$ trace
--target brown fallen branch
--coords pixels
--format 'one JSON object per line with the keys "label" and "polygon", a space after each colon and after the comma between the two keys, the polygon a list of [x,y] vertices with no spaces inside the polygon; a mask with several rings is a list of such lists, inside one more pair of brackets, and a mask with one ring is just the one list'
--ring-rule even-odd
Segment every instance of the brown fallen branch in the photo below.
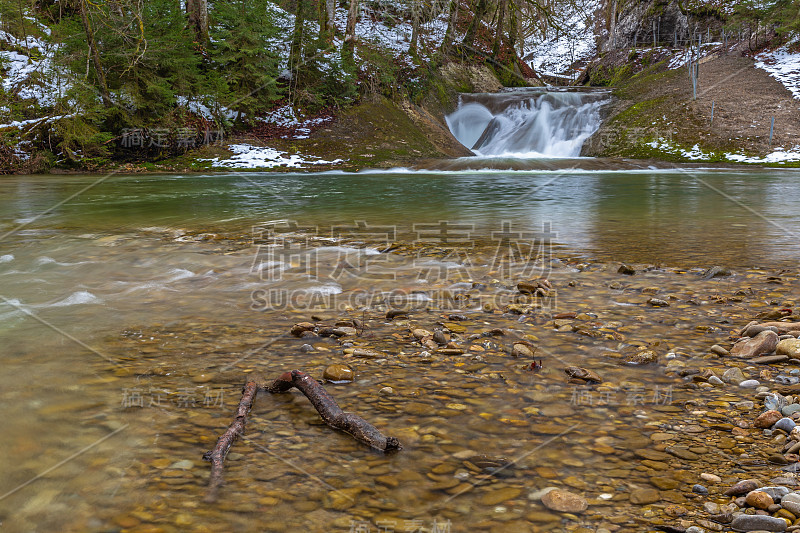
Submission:
{"label": "brown fallen branch", "polygon": [[343,411],[322,385],[308,375],[298,370],[294,370],[283,374],[268,387],[267,391],[271,393],[279,393],[286,392],[293,387],[298,388],[310,401],[327,425],[336,429],[346,432],[359,441],[381,451],[388,452],[403,449],[396,437],[386,437],[376,428],[357,415]]}
{"label": "brown fallen branch", "polygon": [[258,390],[257,384],[253,381],[249,381],[244,386],[241,399],[236,412],[235,418],[223,435],[219,437],[213,450],[207,452],[203,455],[203,459],[211,462],[211,471],[207,493],[204,500],[207,503],[213,503],[217,500],[219,489],[223,483],[223,475],[224,461],[233,443],[239,436],[243,435],[247,419],[247,415],[252,405]]}

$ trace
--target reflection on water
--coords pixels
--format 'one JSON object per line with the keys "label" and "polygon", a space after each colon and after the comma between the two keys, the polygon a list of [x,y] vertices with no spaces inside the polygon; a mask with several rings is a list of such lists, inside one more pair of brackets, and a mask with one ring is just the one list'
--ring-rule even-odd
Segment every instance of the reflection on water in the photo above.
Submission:
{"label": "reflection on water", "polygon": [[[0,232],[28,225],[0,241],[0,338],[3,347],[0,386],[4,417],[0,520],[7,531],[285,531],[299,526],[310,531],[351,530],[354,524],[394,523],[396,532],[448,521],[454,531],[558,531],[582,521],[547,512],[534,494],[547,486],[567,487],[591,500],[587,521],[599,525],[612,510],[622,524],[638,514],[626,504],[631,487],[647,485],[649,473],[638,468],[632,451],[649,446],[648,434],[694,416],[677,406],[693,394],[661,366],[634,368],[619,362],[642,345],[673,354],[683,365],[701,367],[706,349],[769,300],[783,304],[793,296],[786,286],[759,284],[771,272],[743,271],[747,267],[797,264],[797,239],[790,232],[800,218],[799,174],[787,171],[704,172],[496,172],[112,177],[50,211],[95,178],[9,177],[0,182]],[[406,443],[404,452],[385,458],[322,426],[314,410],[299,396],[258,396],[246,438],[232,449],[223,500],[213,507],[200,504],[209,468],[199,459],[229,422],[243,381],[251,376],[262,382],[290,368],[302,368],[318,378],[327,364],[345,362],[357,369],[357,383],[330,387],[340,403]],[[541,232],[548,222],[561,248],[529,269],[503,270],[492,253],[506,232]],[[523,315],[499,313],[500,306],[517,303],[516,280],[544,272],[558,289],[551,308]],[[358,295],[395,291],[430,303],[444,293],[462,321],[433,306],[389,322],[379,297],[365,305]],[[301,339],[286,335],[293,323],[310,320],[331,324],[346,317],[366,324],[354,337]],[[336,308],[257,307],[253,291],[272,290],[331,296]],[[465,354],[430,353],[410,334],[412,328],[441,329]],[[424,255],[402,247],[396,255],[338,245],[336,237],[383,246],[395,239],[425,239]],[[620,280],[615,267],[586,261],[588,257],[699,268],[651,270]],[[281,247],[250,233],[252,227],[291,219],[301,225]],[[606,381],[600,390],[577,389],[565,382],[564,366],[590,367]],[[539,374],[527,371],[530,361],[509,356],[515,340],[528,335],[545,367]],[[700,280],[700,268],[714,263],[740,269],[740,276],[721,282]],[[756,290],[732,308],[717,296],[745,285]],[[349,356],[346,342],[384,353],[384,358]],[[657,310],[645,303],[654,291],[674,304]],[[574,312],[581,317],[553,324],[547,312]],[[380,259],[377,270],[358,269]],[[448,255],[453,242],[462,251]]]}
{"label": "reflection on water", "polygon": [[248,231],[252,225],[274,220],[293,220],[302,226],[319,226],[319,233],[330,234],[332,225],[351,224],[359,220],[370,224],[395,225],[413,239],[413,224],[446,221],[475,224],[475,236],[484,237],[501,228],[502,221],[511,221],[521,230],[540,229],[546,221],[557,235],[555,240],[574,252],[625,261],[704,265],[718,262],[742,267],[760,264],[767,256],[772,261],[792,261],[797,240],[790,233],[800,217],[799,173],[791,171],[749,169],[706,171],[647,170],[610,172],[569,170],[520,172],[375,172],[355,174],[243,174],[239,175],[111,177],[41,217],[42,212],[93,182],[94,178],[8,177],[0,185],[4,201],[0,207],[0,229],[7,231],[38,216],[35,222],[19,233],[44,235],[61,228],[80,231],[109,232],[165,229],[203,231]]}

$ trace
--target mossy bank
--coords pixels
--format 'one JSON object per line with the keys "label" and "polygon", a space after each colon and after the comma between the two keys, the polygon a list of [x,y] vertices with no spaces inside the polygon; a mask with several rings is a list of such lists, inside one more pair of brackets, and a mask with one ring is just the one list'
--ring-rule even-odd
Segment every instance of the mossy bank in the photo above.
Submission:
{"label": "mossy bank", "polygon": [[[229,138],[224,143],[213,143],[179,156],[161,161],[126,165],[121,169],[128,172],[161,170],[183,172],[225,170],[213,163],[231,156],[230,145],[244,143],[256,146],[268,146],[289,156],[297,154],[309,160],[340,161],[335,163],[313,164],[313,170],[336,170],[354,171],[367,168],[389,168],[409,165],[422,160],[469,156],[474,154],[452,137],[444,117],[458,105],[458,94],[464,92],[494,92],[503,88],[493,70],[485,66],[453,63],[449,63],[432,75],[428,83],[428,90],[414,101],[404,98],[391,98],[381,95],[368,96],[354,106],[340,110],[334,120],[305,138],[294,139],[278,138],[263,140],[251,135],[243,134]],[[297,166],[280,165],[269,168],[270,171],[297,171]]]}

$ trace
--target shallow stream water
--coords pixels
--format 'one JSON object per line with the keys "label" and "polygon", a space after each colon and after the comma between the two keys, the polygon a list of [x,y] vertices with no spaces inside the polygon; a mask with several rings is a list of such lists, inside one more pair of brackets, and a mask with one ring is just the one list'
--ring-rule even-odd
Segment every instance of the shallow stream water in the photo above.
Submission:
{"label": "shallow stream water", "polygon": [[[714,414],[686,407],[686,402],[710,402],[727,416],[749,398],[744,392],[699,390],[667,367],[703,368],[709,348],[764,309],[795,306],[800,248],[800,171],[749,169],[722,170],[386,172],[116,176],[11,176],[0,179],[0,396],[4,410],[0,446],[0,531],[325,531],[500,531],[645,530],[637,520],[660,517],[666,503],[689,505],[686,490],[699,468],[715,465],[714,439],[694,428]],[[403,452],[381,456],[326,427],[299,393],[257,397],[245,434],[228,455],[225,488],[217,504],[202,503],[209,467],[201,458],[231,421],[244,382],[252,377],[262,384],[295,367],[317,378],[333,363],[347,363],[356,370],[356,382],[326,385],[343,408],[357,413],[404,444]],[[535,493],[548,485],[569,488],[589,499],[589,511],[580,515],[548,512]],[[353,337],[297,339],[287,333],[296,322],[333,323],[354,318],[362,323]],[[681,486],[663,489],[661,507],[645,512],[629,501],[632,491],[651,484],[653,475],[674,478]],[[692,467],[642,457],[641,449],[658,451],[663,442],[692,447],[703,459]],[[441,353],[421,346],[410,333],[415,328],[440,329],[464,354]],[[567,383],[563,368],[574,364],[600,373],[604,382],[594,389]],[[517,282],[547,276],[556,290],[545,300],[520,297]],[[532,343],[545,368],[529,372],[531,358],[511,356],[515,339]],[[659,365],[627,366],[621,361],[644,347],[659,352]],[[715,265],[732,269],[733,276],[704,280],[701,273]],[[385,318],[392,306],[411,310],[407,317]],[[351,346],[375,351],[368,358],[347,353]],[[634,267],[636,276],[617,273],[621,261]],[[672,303],[656,308],[646,302],[655,295]],[[578,317],[552,320],[557,313],[576,313]]]}

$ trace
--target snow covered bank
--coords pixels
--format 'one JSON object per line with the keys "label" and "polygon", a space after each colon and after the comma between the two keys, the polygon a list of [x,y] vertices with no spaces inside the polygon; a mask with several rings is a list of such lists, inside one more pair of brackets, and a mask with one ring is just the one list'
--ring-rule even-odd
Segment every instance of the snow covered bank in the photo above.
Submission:
{"label": "snow covered bank", "polygon": [[247,144],[233,144],[226,147],[235,154],[227,159],[214,158],[210,159],[203,159],[199,160],[212,162],[212,167],[221,168],[234,168],[247,169],[283,167],[300,169],[312,165],[334,164],[344,162],[340,159],[329,161],[299,154],[288,155],[284,152],[268,147],[257,147]]}
{"label": "snow covered bank", "polygon": [[756,56],[757,62],[755,66],[764,70],[783,84],[793,94],[795,99],[800,99],[800,53],[793,53],[789,52],[789,47],[797,42],[797,38],[793,42],[774,51],[765,52],[761,53]]}
{"label": "snow covered bank", "polygon": [[[761,164],[783,164],[793,162],[800,162],[800,146],[796,146],[787,151],[783,148],[777,148],[772,152],[763,157],[755,157],[734,153],[727,153],[721,154],[721,158],[730,162],[738,163]],[[696,144],[689,150],[674,145],[664,140],[658,140],[646,144],[665,153],[678,156],[691,161],[708,161],[720,159],[720,154],[714,154],[709,152],[705,152]]]}
{"label": "snow covered bank", "polygon": [[740,154],[726,154],[727,159],[735,162],[750,163],[773,163],[782,164],[788,162],[795,162],[800,161],[800,146],[796,146],[790,151],[785,151],[781,148],[778,149],[762,158],[750,157]]}

